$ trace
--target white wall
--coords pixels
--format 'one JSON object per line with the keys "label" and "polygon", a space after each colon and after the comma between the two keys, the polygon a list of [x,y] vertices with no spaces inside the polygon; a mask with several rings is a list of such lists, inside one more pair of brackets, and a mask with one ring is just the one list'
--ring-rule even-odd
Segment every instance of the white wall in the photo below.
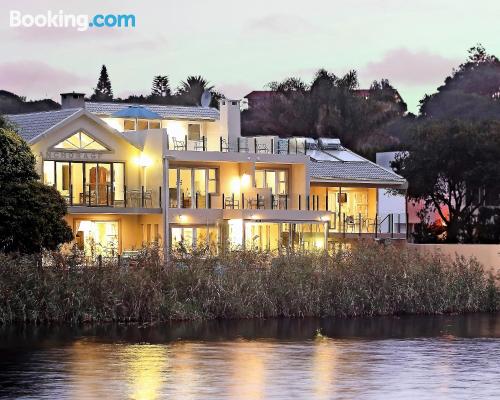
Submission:
{"label": "white wall", "polygon": [[[406,214],[406,200],[404,195],[392,195],[389,190],[383,189],[378,189],[378,196],[377,213],[380,215],[385,215],[391,213]],[[390,164],[395,158],[396,152],[385,152],[381,153],[376,153],[376,163],[381,166],[387,169],[392,170]]]}

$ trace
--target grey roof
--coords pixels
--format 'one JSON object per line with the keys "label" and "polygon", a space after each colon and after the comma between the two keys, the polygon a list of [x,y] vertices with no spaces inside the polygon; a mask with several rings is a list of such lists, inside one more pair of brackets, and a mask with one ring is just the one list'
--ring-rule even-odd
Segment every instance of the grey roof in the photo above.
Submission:
{"label": "grey roof", "polygon": [[142,106],[158,114],[163,118],[168,119],[214,120],[219,119],[219,111],[215,108],[210,107],[190,106],[157,105],[151,104],[114,103],[103,102],[86,102],[85,107],[87,110],[95,114],[104,115],[110,115],[129,106]]}
{"label": "grey roof", "polygon": [[39,136],[57,124],[79,112],[81,109],[75,108],[77,109],[66,109],[54,111],[40,112],[24,114],[10,115],[5,115],[5,118],[10,122],[15,125],[20,136],[28,142]]}
{"label": "grey roof", "polygon": [[323,180],[360,181],[370,181],[393,182],[396,184],[405,184],[405,179],[395,173],[368,161],[349,161],[345,162],[339,161],[315,161],[311,160],[309,164],[310,168],[310,175],[312,180]]}

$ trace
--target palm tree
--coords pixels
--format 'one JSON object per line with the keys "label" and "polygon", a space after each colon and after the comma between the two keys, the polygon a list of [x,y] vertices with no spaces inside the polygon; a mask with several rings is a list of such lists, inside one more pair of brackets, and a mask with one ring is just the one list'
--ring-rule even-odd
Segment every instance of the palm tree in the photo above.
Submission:
{"label": "palm tree", "polygon": [[201,76],[188,76],[185,82],[183,80],[177,90],[176,96],[177,96],[180,104],[186,105],[199,106],[200,104],[201,97],[204,91],[213,91],[214,86],[210,85],[208,81]]}

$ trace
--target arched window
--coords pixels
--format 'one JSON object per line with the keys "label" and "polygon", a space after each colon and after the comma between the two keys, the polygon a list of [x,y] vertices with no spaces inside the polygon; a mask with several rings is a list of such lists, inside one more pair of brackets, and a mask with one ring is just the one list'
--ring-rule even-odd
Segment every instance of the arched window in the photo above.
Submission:
{"label": "arched window", "polygon": [[72,150],[81,150],[104,151],[108,151],[110,150],[84,132],[83,131],[79,131],[54,146],[55,149]]}

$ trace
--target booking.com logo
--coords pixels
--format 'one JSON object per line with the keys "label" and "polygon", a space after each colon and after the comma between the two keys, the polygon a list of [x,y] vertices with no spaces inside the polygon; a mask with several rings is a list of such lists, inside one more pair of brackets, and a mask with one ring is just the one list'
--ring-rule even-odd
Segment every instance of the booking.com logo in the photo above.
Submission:
{"label": "booking.com logo", "polygon": [[16,10],[10,10],[10,27],[27,27],[70,28],[74,28],[80,31],[85,31],[91,28],[134,28],[136,24],[136,19],[134,14],[98,14],[91,16],[84,14],[66,14],[61,10],[55,13],[49,10],[46,14],[24,14],[20,11]]}

